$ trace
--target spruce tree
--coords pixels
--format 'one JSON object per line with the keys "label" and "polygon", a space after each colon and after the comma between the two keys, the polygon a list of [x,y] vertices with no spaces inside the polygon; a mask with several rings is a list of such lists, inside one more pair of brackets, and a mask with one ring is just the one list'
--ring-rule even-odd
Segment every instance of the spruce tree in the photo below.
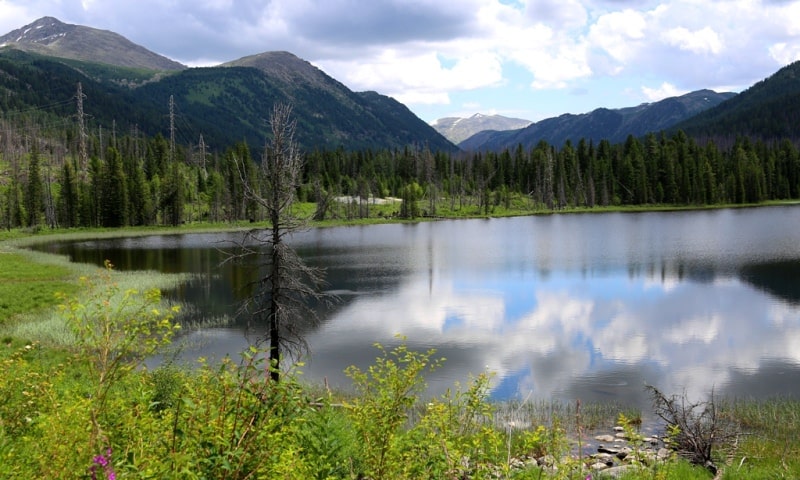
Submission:
{"label": "spruce tree", "polygon": [[28,169],[28,174],[27,185],[25,193],[25,208],[27,212],[27,226],[34,227],[40,224],[43,213],[43,185],[41,176],[38,150],[34,147],[30,154]]}
{"label": "spruce tree", "polygon": [[119,227],[127,225],[128,204],[127,183],[123,168],[121,156],[118,150],[114,147],[109,147],[106,153],[105,160],[102,171],[101,189],[100,196],[100,210],[101,224],[105,227]]}
{"label": "spruce tree", "polygon": [[62,167],[60,176],[61,190],[58,202],[59,221],[62,226],[66,228],[73,228],[79,226],[79,196],[77,179],[74,167],[70,161],[65,161]]}

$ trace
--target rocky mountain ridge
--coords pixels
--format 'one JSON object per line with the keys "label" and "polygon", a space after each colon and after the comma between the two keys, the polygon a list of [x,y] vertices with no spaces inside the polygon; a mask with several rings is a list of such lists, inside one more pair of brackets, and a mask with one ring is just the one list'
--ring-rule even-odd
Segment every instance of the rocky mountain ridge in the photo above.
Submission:
{"label": "rocky mountain ridge", "polygon": [[34,22],[0,37],[0,47],[12,47],[17,49],[42,55],[128,67],[155,70],[177,71],[188,67],[168,58],[150,51],[113,32],[80,25],[67,24],[53,17],[42,17]]}

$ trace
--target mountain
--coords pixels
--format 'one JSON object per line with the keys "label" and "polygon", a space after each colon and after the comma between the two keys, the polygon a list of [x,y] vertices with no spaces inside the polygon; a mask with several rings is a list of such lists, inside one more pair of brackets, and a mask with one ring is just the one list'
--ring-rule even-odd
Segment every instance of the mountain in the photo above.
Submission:
{"label": "mountain", "polygon": [[2,37],[3,46],[0,50],[0,97],[0,106],[4,110],[47,108],[49,114],[62,118],[74,116],[76,85],[80,81],[85,96],[84,109],[94,126],[126,131],[134,127],[147,135],[168,134],[170,98],[174,106],[179,141],[186,144],[197,143],[201,134],[210,148],[223,149],[243,140],[254,148],[261,148],[266,140],[266,123],[274,103],[291,103],[297,126],[296,140],[305,149],[367,149],[402,148],[409,145],[426,145],[433,150],[458,151],[457,147],[397,101],[374,92],[354,92],[309,63],[287,52],[268,52],[229,62],[217,67],[188,68],[152,53],[111,32],[64,24],[55,19],[46,17]]}
{"label": "mountain", "polygon": [[683,120],[716,106],[737,95],[733,93],[719,93],[709,90],[700,90],[677,97],[672,97],[653,103],[648,103],[637,106],[617,109],[600,108],[585,114],[566,114],[534,123],[525,128],[518,130],[490,132],[481,132],[458,144],[465,151],[492,150],[497,151],[507,148],[513,148],[520,144],[525,148],[531,148],[541,140],[559,146],[569,140],[576,144],[582,138],[596,142],[605,139],[613,143],[622,142],[630,135],[639,137],[651,132],[666,130]]}
{"label": "mountain", "polygon": [[683,129],[686,134],[696,138],[733,139],[738,136],[747,136],[764,140],[781,139],[789,139],[796,142],[800,141],[800,131],[797,127],[800,123],[800,60],[782,68],[768,78],[758,82],[735,97],[676,125],[675,129]]}
{"label": "mountain", "polygon": [[477,113],[472,116],[467,118],[453,117],[442,118],[435,121],[432,125],[437,131],[454,143],[458,144],[479,132],[490,130],[498,131],[520,129],[530,125],[531,121],[522,119],[505,117],[500,115],[485,115]]}
{"label": "mountain", "polygon": [[[261,148],[266,140],[266,122],[274,104],[280,102],[292,104],[294,118],[297,122],[296,140],[306,150],[325,148],[367,149],[400,148],[411,144],[428,145],[432,150],[457,151],[456,147],[401,104],[392,99],[373,92],[355,93],[307,62],[287,52],[268,52],[243,62],[237,61],[217,67],[190,68],[134,89],[133,95],[142,102],[153,101],[166,107],[172,97],[181,118],[179,126],[185,136],[196,141],[201,133],[209,145],[220,147],[244,140],[253,147]],[[270,69],[254,66],[251,62],[264,62]]]}
{"label": "mountain", "polygon": [[225,63],[222,67],[256,69],[266,77],[274,90],[262,92],[264,96],[273,97],[273,101],[290,101],[297,116],[303,113],[303,119],[298,121],[298,136],[302,135],[303,128],[317,130],[329,145],[344,141],[350,146],[359,148],[396,147],[412,144],[425,144],[433,150],[456,151],[456,146],[415,115],[404,105],[392,98],[375,92],[354,92],[310,63],[288,52],[266,52]]}
{"label": "mountain", "polygon": [[[316,88],[324,89],[333,79],[308,62],[288,52],[282,51],[274,51],[248,56],[222,64],[221,67],[250,67],[258,69],[267,75],[286,84],[297,82]],[[339,84],[342,90],[347,88]]]}
{"label": "mountain", "polygon": [[113,32],[78,25],[66,24],[53,17],[42,17],[34,22],[0,37],[0,47],[9,46],[17,49],[42,55],[125,67],[172,71],[186,68],[184,65],[150,51]]}

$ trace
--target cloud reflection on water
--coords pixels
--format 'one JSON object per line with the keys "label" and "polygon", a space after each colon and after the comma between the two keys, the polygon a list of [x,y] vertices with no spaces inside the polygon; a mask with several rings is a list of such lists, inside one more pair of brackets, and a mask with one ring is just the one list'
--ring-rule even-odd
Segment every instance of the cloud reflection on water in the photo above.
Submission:
{"label": "cloud reflection on water", "polygon": [[[473,283],[440,275],[434,270],[432,280],[428,274],[406,278],[392,293],[353,300],[309,338],[315,358],[308,369],[313,376],[341,382],[343,363],[355,363],[352,354],[368,342],[395,343],[394,334],[404,334],[411,345],[420,348],[434,347],[448,359],[443,370],[430,378],[431,393],[437,393],[486,369],[497,373],[495,395],[501,398],[524,397],[596,400],[640,398],[646,382],[669,392],[685,392],[691,397],[704,397],[713,387],[717,393],[758,396],[771,391],[767,388],[743,392],[731,385],[732,378],[741,379],[767,369],[783,369],[796,375],[800,367],[800,308],[774,299],[735,278],[717,278],[710,282],[699,282],[668,276],[661,280],[639,275],[603,273],[602,278],[567,272],[522,276],[505,282],[502,275]],[[374,355],[358,359],[368,364]]]}

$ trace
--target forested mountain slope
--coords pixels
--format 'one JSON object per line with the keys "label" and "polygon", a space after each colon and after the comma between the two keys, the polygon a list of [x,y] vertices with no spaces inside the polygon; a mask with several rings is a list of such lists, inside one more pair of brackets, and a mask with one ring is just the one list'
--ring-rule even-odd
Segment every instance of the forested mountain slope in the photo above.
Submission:
{"label": "forested mountain slope", "polygon": [[795,62],[781,69],[771,76],[757,83],[734,98],[676,125],[674,129],[683,129],[687,134],[697,138],[725,139],[729,142],[737,136],[747,136],[765,140],[788,139],[796,142],[800,141],[800,62]]}
{"label": "forested mountain slope", "polygon": [[[151,82],[157,72],[58,59],[7,48],[0,49],[0,109],[11,122],[26,115],[33,115],[49,118],[48,124],[67,126],[76,125],[77,103],[77,89],[80,82],[83,95],[83,107],[87,117],[87,124],[95,128],[102,126],[108,130],[116,127],[120,131],[127,131],[135,125],[144,132],[155,134],[167,125],[163,119],[167,109],[148,98],[138,98],[130,88],[119,84]],[[73,63],[81,66],[76,68]]]}

